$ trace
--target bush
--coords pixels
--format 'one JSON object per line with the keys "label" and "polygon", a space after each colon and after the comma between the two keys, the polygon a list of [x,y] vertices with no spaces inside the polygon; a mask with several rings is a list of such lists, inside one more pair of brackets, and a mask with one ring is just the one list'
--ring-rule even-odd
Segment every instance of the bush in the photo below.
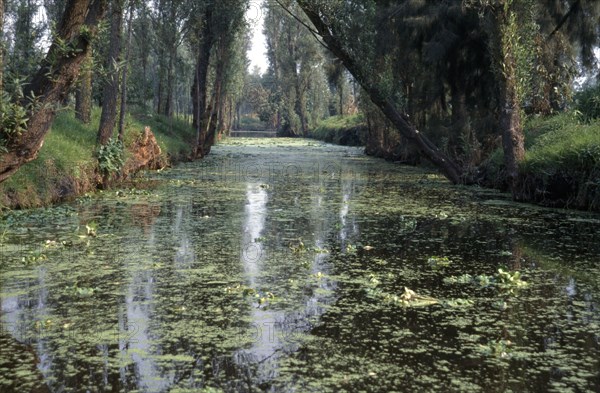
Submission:
{"label": "bush", "polygon": [[587,88],[575,95],[576,108],[581,115],[582,119],[587,122],[591,121],[595,119],[600,119],[600,84],[596,84],[595,86]]}
{"label": "bush", "polygon": [[350,116],[333,116],[318,123],[317,127],[309,134],[312,138],[331,143],[350,146],[365,146],[367,128],[364,116],[359,114]]}
{"label": "bush", "polygon": [[105,175],[114,174],[120,172],[124,165],[124,147],[122,142],[115,138],[111,138],[108,143],[99,147],[97,153],[99,170]]}

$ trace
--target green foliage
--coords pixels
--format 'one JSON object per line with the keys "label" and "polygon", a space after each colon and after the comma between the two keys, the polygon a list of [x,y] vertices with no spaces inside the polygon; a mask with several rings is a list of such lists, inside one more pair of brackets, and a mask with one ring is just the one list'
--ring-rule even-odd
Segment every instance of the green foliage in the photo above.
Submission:
{"label": "green foliage", "polygon": [[314,130],[312,130],[310,136],[316,139],[331,143],[355,146],[362,146],[366,141],[366,130],[367,132],[365,117],[361,114],[349,116],[333,116],[319,122]]}
{"label": "green foliage", "polygon": [[567,114],[547,120],[539,124],[537,130],[540,134],[536,136],[528,152],[522,165],[522,170],[526,173],[537,173],[541,175],[552,175],[558,173],[570,173],[574,176],[578,177],[598,170],[600,163],[600,121],[593,121],[588,124],[579,124],[575,121],[569,121]]}
{"label": "green foliage", "polygon": [[500,293],[506,293],[511,295],[515,295],[517,290],[528,286],[527,282],[522,280],[521,273],[517,271],[511,272],[505,270],[501,268],[502,269],[498,269],[497,274],[492,276],[483,274],[477,276],[473,276],[470,274],[466,274],[457,277],[455,276],[446,277],[443,281],[449,284],[469,284],[474,285],[480,288],[487,288],[489,287],[496,288],[502,292]]}
{"label": "green foliage", "polygon": [[521,273],[517,271],[513,272],[506,271],[502,269],[498,269],[497,279],[498,287],[502,289],[511,290],[516,289],[523,288],[527,286],[527,282],[523,281],[521,278]]}
{"label": "green foliage", "polygon": [[428,264],[434,269],[441,269],[447,267],[449,267],[452,263],[452,262],[448,257],[444,257],[432,256],[428,259]]}
{"label": "green foliage", "polygon": [[108,143],[99,147],[97,151],[98,164],[101,172],[106,175],[113,174],[120,172],[124,165],[124,147],[122,142],[117,139],[111,138]]}
{"label": "green foliage", "polygon": [[[0,195],[5,198],[0,200],[0,205],[12,206],[16,203],[23,208],[46,205],[55,202],[61,198],[60,183],[67,179],[74,179],[81,184],[81,190],[91,190],[95,185],[93,178],[94,169],[99,163],[95,157],[96,149],[96,141],[100,112],[98,108],[93,108],[91,124],[84,124],[77,120],[72,111],[63,111],[58,114],[37,159],[21,168],[18,172],[0,185]],[[126,122],[125,145],[129,146],[145,125],[150,126],[164,154],[173,157],[179,157],[183,152],[188,153],[195,133],[186,121],[178,118],[168,119],[162,116],[150,117],[137,113],[127,116]]]}
{"label": "green foliage", "polygon": [[247,116],[243,116],[240,121],[240,129],[242,130],[253,131],[264,131],[264,130],[269,128],[269,126],[263,121],[254,117]]}
{"label": "green foliage", "polygon": [[28,114],[26,109],[21,105],[13,101],[5,91],[1,91],[0,94],[0,152],[6,152],[6,148],[11,141],[15,141],[17,139],[26,131],[28,119]]}
{"label": "green foliage", "polygon": [[580,92],[575,96],[576,108],[579,113],[584,121],[589,122],[596,119],[600,119],[600,82],[594,86],[589,87]]}
{"label": "green foliage", "polygon": [[149,126],[152,130],[163,152],[173,157],[187,156],[190,152],[190,148],[195,140],[196,132],[186,120],[178,116],[170,117],[155,114],[151,115],[142,111],[138,108],[133,108],[131,118],[129,120],[134,128],[143,129],[143,126]]}
{"label": "green foliage", "polygon": [[29,120],[29,114],[36,104],[36,97],[24,97],[23,88],[26,82],[24,78],[15,77],[11,78],[6,90],[0,91],[0,152],[5,152],[8,145],[18,139],[27,129],[27,124]]}
{"label": "green foliage", "polygon": [[[274,2],[268,5],[265,17],[265,33],[267,41],[267,54],[271,67],[268,74],[263,76],[262,87],[257,89],[254,104],[262,120],[271,120],[272,124],[279,126],[280,131],[289,136],[307,136],[309,129],[315,126],[317,121],[326,115],[330,95],[323,67],[324,54],[321,48],[307,29]],[[302,19],[303,14],[293,1],[288,8]]]}

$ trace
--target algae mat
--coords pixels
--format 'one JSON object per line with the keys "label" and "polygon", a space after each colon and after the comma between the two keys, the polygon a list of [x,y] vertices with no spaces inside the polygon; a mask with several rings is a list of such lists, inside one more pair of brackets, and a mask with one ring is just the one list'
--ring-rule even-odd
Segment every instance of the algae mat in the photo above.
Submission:
{"label": "algae mat", "polygon": [[358,149],[334,146],[307,140],[275,139],[233,139],[217,146],[209,159],[146,176],[153,189],[112,190],[81,198],[74,203],[53,208],[4,214],[0,220],[0,391],[106,392],[293,391],[598,391],[600,387],[600,216],[510,203],[508,196],[488,190],[452,186],[436,173],[368,158]]}

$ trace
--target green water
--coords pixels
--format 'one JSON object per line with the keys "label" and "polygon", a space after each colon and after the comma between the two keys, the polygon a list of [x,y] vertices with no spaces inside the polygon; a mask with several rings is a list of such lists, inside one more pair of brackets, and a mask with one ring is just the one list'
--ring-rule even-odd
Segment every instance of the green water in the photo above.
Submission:
{"label": "green water", "polygon": [[[0,221],[0,392],[44,391],[65,392],[332,391],[599,391],[600,385],[600,215],[544,209],[511,203],[506,195],[482,189],[451,186],[440,177],[420,169],[403,167],[363,156],[360,150],[298,140],[234,140],[216,147],[208,159],[150,175],[148,190],[113,190],[52,209],[6,214]],[[501,280],[499,269],[522,274],[523,285]],[[405,286],[421,297],[405,299]]]}

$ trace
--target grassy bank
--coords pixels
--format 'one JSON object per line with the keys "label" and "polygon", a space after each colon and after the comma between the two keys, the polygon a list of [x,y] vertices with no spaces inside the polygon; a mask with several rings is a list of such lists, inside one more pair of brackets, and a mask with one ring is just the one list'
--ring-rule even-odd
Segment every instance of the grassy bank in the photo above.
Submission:
{"label": "grassy bank", "polygon": [[[91,124],[86,125],[76,120],[72,111],[66,110],[58,115],[37,159],[21,168],[18,172],[0,185],[0,208],[29,208],[49,205],[92,190],[96,188],[100,180],[96,170],[97,164],[95,157],[96,146],[95,142],[99,124],[100,110],[94,109]],[[189,153],[191,143],[195,132],[183,120],[146,115],[139,112],[135,112],[126,117],[125,146],[131,146],[147,125],[151,128],[161,149],[164,160],[168,162],[176,161]],[[125,160],[132,154],[125,148]]]}
{"label": "grassy bank", "polygon": [[535,119],[528,127],[531,143],[521,167],[522,185],[522,198],[547,205],[571,207],[594,210],[600,210],[600,120],[585,122],[577,119],[574,115],[564,114],[550,119]]}
{"label": "grassy bank", "polygon": [[349,146],[364,146],[366,142],[367,130],[367,125],[363,115],[359,114],[350,116],[334,116],[320,122],[315,129],[310,132],[310,137],[319,140],[330,143]]}
{"label": "grassy bank", "polygon": [[[536,117],[528,119],[525,125],[526,156],[520,167],[520,182],[517,196],[519,200],[538,203],[546,206],[565,207],[600,211],[600,120],[587,119],[574,111],[546,118]],[[506,184],[494,183],[495,179],[503,179],[502,151],[498,150],[489,160],[486,167],[486,178],[496,187],[505,188]]]}

